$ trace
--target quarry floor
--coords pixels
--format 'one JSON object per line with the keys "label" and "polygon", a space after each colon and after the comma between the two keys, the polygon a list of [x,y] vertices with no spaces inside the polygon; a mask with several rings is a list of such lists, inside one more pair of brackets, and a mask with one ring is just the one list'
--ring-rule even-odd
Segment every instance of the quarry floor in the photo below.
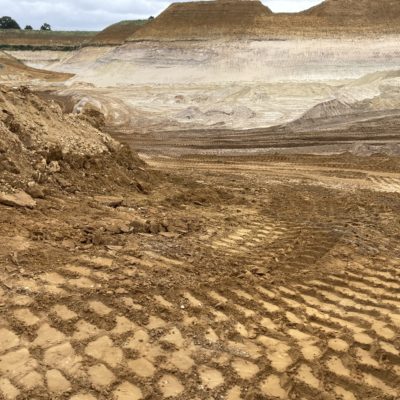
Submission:
{"label": "quarry floor", "polygon": [[[38,201],[37,207],[31,210],[0,206],[0,399],[108,399],[125,400],[148,399],[291,399],[394,400],[400,397],[400,238],[398,228],[400,220],[400,169],[397,159],[387,157],[323,156],[284,155],[231,158],[204,156],[176,157],[146,156],[150,168],[166,176],[146,194],[127,192],[101,193],[123,198],[123,205],[110,207],[86,193],[58,193]],[[129,229],[129,221],[138,216],[168,227],[167,232],[135,233]]]}

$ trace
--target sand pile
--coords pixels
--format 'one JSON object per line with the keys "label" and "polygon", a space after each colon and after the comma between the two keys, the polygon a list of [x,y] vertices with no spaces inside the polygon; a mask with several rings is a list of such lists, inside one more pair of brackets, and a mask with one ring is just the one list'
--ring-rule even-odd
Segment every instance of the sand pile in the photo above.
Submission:
{"label": "sand pile", "polygon": [[133,41],[152,40],[199,40],[229,38],[241,38],[285,39],[289,37],[324,37],[373,34],[399,34],[400,26],[397,22],[400,18],[400,2],[396,0],[328,0],[317,6],[300,13],[287,13],[275,14],[258,0],[216,0],[178,3],[174,3],[153,21],[134,33],[129,40]]}
{"label": "sand pile", "polygon": [[319,104],[313,107],[305,113],[301,118],[306,120],[310,119],[314,119],[327,118],[349,114],[354,112],[353,108],[348,104],[344,102],[337,99],[333,99]]}
{"label": "sand pile", "polygon": [[102,190],[118,183],[129,185],[135,181],[135,177],[140,176],[143,163],[126,148],[89,124],[87,116],[83,117],[63,114],[60,106],[53,102],[44,101],[26,88],[12,89],[0,86],[0,193],[11,193],[22,190],[34,197],[41,197],[50,189],[64,190],[73,193],[93,187]]}
{"label": "sand pile", "polygon": [[371,22],[386,22],[400,19],[400,2],[397,0],[325,0],[324,2],[304,12],[303,14],[318,17],[326,17],[333,20],[339,25],[345,22],[347,23],[352,21],[355,19],[362,19]]}
{"label": "sand pile", "polygon": [[131,21],[122,21],[118,23],[112,25],[100,32],[94,37],[90,41],[87,45],[92,46],[108,46],[119,45],[123,43],[147,22],[146,20],[135,20]]}
{"label": "sand pile", "polygon": [[[371,130],[381,131],[392,132],[397,130],[400,113],[400,71],[394,70],[392,71],[384,71],[368,74],[336,89],[331,95],[335,97],[317,104],[305,112],[301,117],[290,122],[286,127],[299,131],[341,130],[350,134],[350,129],[367,134],[367,129]],[[365,128],[362,124],[366,124]]]}
{"label": "sand pile", "polygon": [[259,1],[255,0],[245,0],[241,1],[229,0],[218,0],[216,1],[209,1],[178,3],[174,3],[152,22],[147,24],[133,35],[130,40],[139,40],[150,39],[167,40],[172,39],[177,40],[200,39],[227,37],[244,36],[254,34],[259,27],[262,18],[273,13]]}

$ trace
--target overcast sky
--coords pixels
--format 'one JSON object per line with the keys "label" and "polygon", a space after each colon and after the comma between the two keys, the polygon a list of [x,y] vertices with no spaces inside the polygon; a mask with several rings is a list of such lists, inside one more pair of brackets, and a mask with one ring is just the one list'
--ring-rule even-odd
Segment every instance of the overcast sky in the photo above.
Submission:
{"label": "overcast sky", "polygon": [[[55,30],[100,30],[111,24],[122,20],[143,18],[145,19],[152,15],[156,16],[172,2],[164,0],[0,0],[0,11],[1,15],[5,15],[13,17],[23,27],[28,24],[32,25],[36,30],[44,22],[50,23]],[[294,12],[306,9],[321,2],[323,0],[262,0],[262,2],[276,12]]]}

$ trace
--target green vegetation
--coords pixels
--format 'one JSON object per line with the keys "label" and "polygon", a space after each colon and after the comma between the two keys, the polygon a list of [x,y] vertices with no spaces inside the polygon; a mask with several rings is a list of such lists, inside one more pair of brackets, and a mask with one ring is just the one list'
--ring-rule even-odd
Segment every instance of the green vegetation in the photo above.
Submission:
{"label": "green vegetation", "polygon": [[38,30],[29,30],[31,29],[21,30],[10,29],[4,30],[0,30],[0,49],[17,50],[56,50],[65,51],[77,49],[90,40],[97,34],[97,32],[83,31],[60,31]]}
{"label": "green vegetation", "polygon": [[17,29],[17,30],[21,29],[19,25],[15,20],[8,16],[4,16],[0,18],[0,29]]}
{"label": "green vegetation", "polygon": [[51,30],[51,25],[47,23],[45,23],[41,26],[40,30],[43,31],[51,31],[52,29]]}
{"label": "green vegetation", "polygon": [[27,29],[23,30],[11,29],[4,29],[0,28],[0,35],[1,39],[7,36],[12,37],[19,36],[23,37],[36,36],[41,36],[45,37],[47,35],[52,35],[60,37],[65,37],[72,36],[70,37],[79,36],[87,36],[88,40],[92,36],[96,35],[100,32],[94,31],[43,31],[35,29]]}
{"label": "green vegetation", "polygon": [[112,25],[100,32],[86,31],[52,31],[50,25],[45,22],[39,30],[35,30],[31,25],[28,25],[22,30],[18,28],[14,29],[0,29],[0,49],[11,50],[47,50],[68,51],[77,49],[84,46],[97,45],[98,46],[123,43],[129,37],[139,28],[149,22],[148,18],[143,20],[125,20]]}
{"label": "green vegetation", "polygon": [[137,20],[124,20],[114,24],[110,26],[127,25],[136,25],[140,26],[144,25],[149,22],[148,21],[147,19],[141,19]]}
{"label": "green vegetation", "polygon": [[10,36],[33,36],[42,35],[44,36],[49,35],[53,35],[59,37],[67,37],[86,36],[89,38],[96,35],[99,32],[95,31],[55,31],[33,30],[28,30],[6,29],[0,28],[0,35],[2,39],[3,35]]}

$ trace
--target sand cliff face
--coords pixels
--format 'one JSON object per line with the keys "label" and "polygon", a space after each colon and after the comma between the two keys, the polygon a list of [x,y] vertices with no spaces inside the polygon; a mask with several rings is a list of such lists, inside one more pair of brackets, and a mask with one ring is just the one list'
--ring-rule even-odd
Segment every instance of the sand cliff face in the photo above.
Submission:
{"label": "sand cliff face", "polygon": [[35,79],[49,81],[58,81],[62,82],[72,77],[72,74],[66,74],[38,69],[33,68],[26,65],[16,58],[11,55],[5,53],[0,51],[0,81],[5,81],[15,83],[22,81],[30,80]]}
{"label": "sand cliff face", "polygon": [[[400,55],[397,36],[385,36],[381,38],[313,39],[274,41],[264,40],[154,41],[131,42],[117,47],[86,48],[53,67],[60,71],[70,71],[77,74],[69,82],[68,94],[103,105],[103,110],[113,123],[124,124],[141,129],[157,130],[161,128],[186,129],[203,127],[252,128],[282,124],[298,119],[308,110],[320,103],[337,99],[345,104],[351,104],[365,100],[373,103],[375,108],[381,110],[397,108],[397,96],[390,88],[395,87],[398,78],[390,75],[389,71],[396,70],[400,64]],[[342,109],[331,108],[340,113]],[[85,89],[85,84],[94,87]]]}
{"label": "sand cliff face", "polygon": [[[302,40],[270,41],[255,40],[194,42],[190,41],[174,42],[151,42],[129,43],[106,52],[94,60],[87,68],[81,68],[75,80],[84,81],[103,86],[123,84],[145,84],[158,83],[163,84],[237,82],[312,81],[342,79],[355,79],[367,74],[378,71],[396,69],[400,62],[400,54],[397,37],[388,37],[384,39],[349,39],[345,40],[325,39]],[[90,57],[91,50],[85,49],[80,54],[82,58]],[[68,69],[68,63],[64,63],[64,70]],[[79,62],[75,56],[74,61]]]}

